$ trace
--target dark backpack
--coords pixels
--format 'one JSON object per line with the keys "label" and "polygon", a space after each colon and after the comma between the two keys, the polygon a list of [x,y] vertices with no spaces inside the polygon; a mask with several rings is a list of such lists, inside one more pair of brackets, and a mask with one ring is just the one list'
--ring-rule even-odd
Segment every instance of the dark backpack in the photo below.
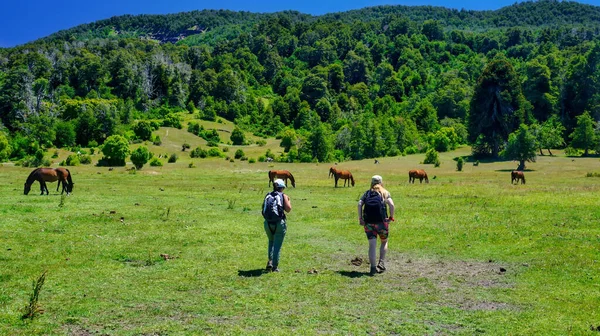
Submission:
{"label": "dark backpack", "polygon": [[372,190],[370,190],[365,193],[364,197],[363,220],[367,223],[383,223],[387,216],[387,209],[385,203],[381,194]]}
{"label": "dark backpack", "polygon": [[264,219],[268,222],[276,222],[280,220],[285,218],[285,216],[282,204],[283,204],[283,193],[275,191],[266,194],[263,204],[262,213]]}

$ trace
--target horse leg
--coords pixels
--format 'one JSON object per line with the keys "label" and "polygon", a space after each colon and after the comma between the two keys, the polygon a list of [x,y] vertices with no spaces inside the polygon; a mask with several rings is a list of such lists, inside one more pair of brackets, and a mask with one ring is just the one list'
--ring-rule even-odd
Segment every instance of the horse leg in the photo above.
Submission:
{"label": "horse leg", "polygon": [[338,181],[338,177],[336,175],[335,180],[335,187],[337,188]]}

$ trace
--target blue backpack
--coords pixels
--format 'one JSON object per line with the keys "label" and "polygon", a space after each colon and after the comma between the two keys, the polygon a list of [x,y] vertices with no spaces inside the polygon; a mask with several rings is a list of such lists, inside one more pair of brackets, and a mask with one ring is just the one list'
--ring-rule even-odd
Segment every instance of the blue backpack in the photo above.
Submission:
{"label": "blue backpack", "polygon": [[262,209],[262,214],[264,218],[267,222],[277,222],[282,219],[285,219],[285,216],[283,206],[283,193],[275,191],[268,193],[265,197]]}

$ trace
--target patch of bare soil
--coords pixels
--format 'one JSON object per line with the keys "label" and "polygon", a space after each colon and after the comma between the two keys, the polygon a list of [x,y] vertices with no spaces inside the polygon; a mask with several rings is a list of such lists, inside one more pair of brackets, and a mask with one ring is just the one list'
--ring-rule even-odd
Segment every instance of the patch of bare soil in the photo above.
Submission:
{"label": "patch of bare soil", "polygon": [[403,288],[424,295],[430,303],[466,310],[483,310],[488,311],[518,309],[509,304],[488,299],[493,295],[488,290],[492,288],[509,288],[513,286],[512,279],[506,275],[516,272],[517,266],[501,265],[492,261],[485,262],[473,261],[456,261],[410,258],[391,260],[387,261],[388,276],[393,279],[392,286],[398,288]]}
{"label": "patch of bare soil", "polygon": [[67,328],[67,334],[71,336],[89,336],[94,335],[94,333],[80,326],[74,325],[69,325]]}

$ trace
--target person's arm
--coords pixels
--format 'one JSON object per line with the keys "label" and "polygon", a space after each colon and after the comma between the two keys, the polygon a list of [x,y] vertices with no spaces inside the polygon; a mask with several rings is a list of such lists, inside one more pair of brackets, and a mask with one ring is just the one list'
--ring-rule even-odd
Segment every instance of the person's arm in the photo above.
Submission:
{"label": "person's arm", "polygon": [[285,211],[289,213],[292,209],[291,202],[288,195],[284,194],[283,195],[283,207]]}
{"label": "person's arm", "polygon": [[362,226],[366,225],[365,224],[363,217],[362,208],[363,204],[363,200],[361,198],[358,203],[358,214],[359,224]]}
{"label": "person's arm", "polygon": [[388,203],[389,209],[389,219],[392,221],[394,221],[395,206],[393,201],[391,197],[388,197],[386,200],[387,205]]}

